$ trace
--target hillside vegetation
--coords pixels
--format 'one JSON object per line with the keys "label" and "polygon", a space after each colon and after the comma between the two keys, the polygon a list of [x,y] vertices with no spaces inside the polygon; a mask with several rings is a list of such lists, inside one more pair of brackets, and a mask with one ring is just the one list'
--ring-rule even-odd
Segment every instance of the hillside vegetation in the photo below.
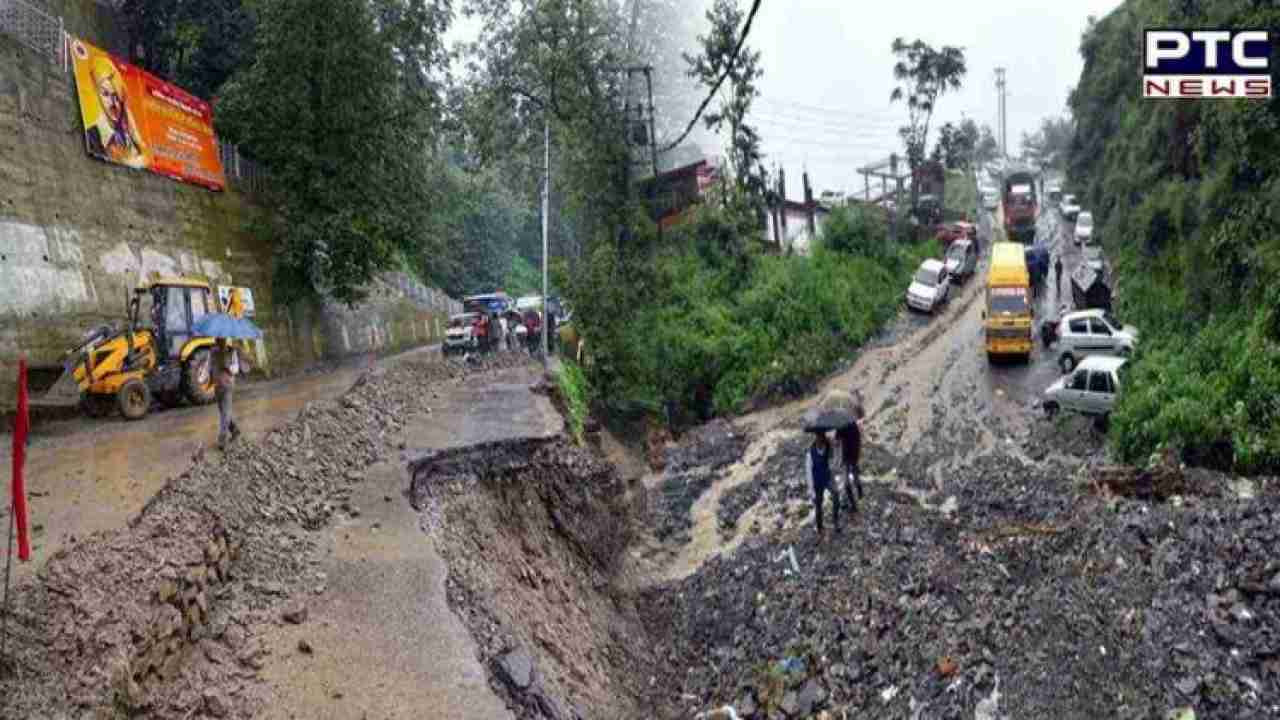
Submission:
{"label": "hillside vegetation", "polygon": [[617,409],[643,409],[656,414],[667,402],[674,411],[694,421],[742,410],[748,401],[765,395],[802,393],[896,314],[909,278],[923,257],[939,254],[936,242],[890,245],[882,218],[850,207],[835,210],[810,254],[777,254],[762,247],[750,213],[732,203],[711,202],[697,210],[691,221],[657,238],[651,226],[633,238],[630,252],[602,244],[578,274],[562,279],[580,308],[589,300],[594,311],[575,316],[593,345],[590,375],[599,399]]}
{"label": "hillside vegetation", "polygon": [[[1110,440],[1123,459],[1140,461],[1162,446],[1180,447],[1187,461],[1251,473],[1280,471],[1280,197],[1280,107],[1275,100],[1145,100],[1140,96],[1141,30],[1150,27],[1280,28],[1280,7],[1240,0],[1188,1],[1130,0],[1107,17],[1090,25],[1082,40],[1083,74],[1069,101],[1077,123],[1068,180],[1098,219],[1102,241],[1118,272],[1118,316],[1140,327],[1143,338],[1110,430]],[[1272,55],[1273,76],[1280,62]]]}

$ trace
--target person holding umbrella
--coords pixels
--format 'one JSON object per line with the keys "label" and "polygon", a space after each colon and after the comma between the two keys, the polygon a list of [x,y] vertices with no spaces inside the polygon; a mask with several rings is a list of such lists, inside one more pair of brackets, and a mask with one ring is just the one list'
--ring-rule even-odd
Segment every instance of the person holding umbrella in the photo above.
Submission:
{"label": "person holding umbrella", "polygon": [[216,397],[219,413],[219,425],[218,448],[223,451],[229,442],[235,442],[240,436],[241,432],[234,419],[232,398],[236,377],[241,371],[238,350],[225,338],[218,338],[212,353],[212,366]]}
{"label": "person holding umbrella", "polygon": [[861,397],[855,399],[848,391],[834,390],[827,393],[816,407],[808,411],[804,418],[804,431],[815,433],[817,437],[807,453],[806,464],[809,478],[813,486],[817,529],[822,532],[822,508],[824,496],[827,491],[831,492],[833,504],[833,522],[839,533],[839,492],[832,484],[833,477],[831,467],[832,445],[827,436],[827,432],[834,430],[841,443],[846,471],[845,489],[851,511],[857,512],[857,504],[853,489],[856,484],[860,498],[862,490],[858,469],[861,439],[856,421],[863,415]]}
{"label": "person holding umbrella", "polygon": [[[830,464],[832,447],[825,430],[815,431],[815,439],[806,454],[806,469],[814,494],[814,507],[817,532],[821,541],[823,531],[823,512],[824,496],[831,487],[831,469]],[[835,532],[839,533],[839,504],[838,493],[832,492],[833,521]]]}
{"label": "person holding umbrella", "polygon": [[233,392],[237,375],[247,372],[247,363],[241,363],[239,351],[228,341],[234,339],[256,339],[262,336],[261,331],[249,320],[222,313],[211,313],[203,316],[194,324],[193,333],[198,336],[217,338],[212,354],[211,367],[219,413],[219,426],[218,447],[225,450],[228,442],[237,440],[242,432],[233,417]]}

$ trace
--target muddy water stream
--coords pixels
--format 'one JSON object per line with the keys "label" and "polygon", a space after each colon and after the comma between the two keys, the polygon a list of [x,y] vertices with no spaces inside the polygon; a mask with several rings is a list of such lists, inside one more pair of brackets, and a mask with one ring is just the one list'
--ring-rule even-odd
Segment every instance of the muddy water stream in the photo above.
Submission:
{"label": "muddy water stream", "polygon": [[[857,390],[863,395],[867,416],[863,422],[864,444],[885,450],[898,462],[914,457],[901,473],[896,466],[880,473],[864,472],[864,482],[880,484],[913,499],[923,507],[949,515],[962,510],[956,498],[939,496],[944,475],[996,452],[1011,454],[1028,467],[1044,462],[1070,462],[1065,456],[1049,451],[1040,462],[1026,455],[1018,441],[1027,439],[1031,423],[1038,421],[1040,392],[1060,375],[1054,357],[1037,345],[1029,363],[993,363],[986,358],[983,332],[984,282],[994,221],[988,215],[981,224],[983,256],[977,271],[940,312],[930,316],[905,311],[844,370],[822,382],[819,395],[831,390]],[[812,522],[812,512],[794,499],[780,506],[761,498],[742,515],[729,538],[721,538],[718,511],[725,494],[757,477],[761,459],[770,457],[797,433],[796,420],[814,401],[806,398],[747,415],[734,421],[755,437],[740,461],[726,469],[692,507],[691,541],[666,553],[666,561],[650,576],[662,580],[686,577],[712,556],[733,552],[754,532],[796,519],[804,523]],[[1061,252],[1068,275],[1081,255],[1065,235],[1070,226],[1059,221],[1055,211],[1048,211],[1039,222],[1037,242],[1049,248],[1055,259]],[[1036,318],[1056,315],[1059,302],[1051,278],[1036,302]],[[796,457],[794,478],[769,478],[768,482],[804,482],[801,458]],[[650,474],[645,483],[655,488],[663,478]],[[997,242],[1004,233],[996,229]]]}

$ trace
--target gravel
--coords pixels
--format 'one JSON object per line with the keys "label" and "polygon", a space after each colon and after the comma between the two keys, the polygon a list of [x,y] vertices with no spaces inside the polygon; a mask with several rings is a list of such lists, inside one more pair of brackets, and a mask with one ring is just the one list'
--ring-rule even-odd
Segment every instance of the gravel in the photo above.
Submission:
{"label": "gravel", "polygon": [[[430,410],[430,384],[460,381],[469,374],[524,361],[498,356],[470,369],[458,363],[407,362],[389,371],[375,370],[361,376],[341,399],[309,404],[294,420],[256,440],[241,440],[224,453],[198,451],[187,469],[157,493],[127,527],[90,537],[53,555],[33,580],[14,588],[9,664],[0,675],[0,717],[81,718],[126,707],[130,717],[251,716],[262,708],[260,672],[269,657],[258,636],[278,621],[305,622],[305,607],[290,599],[310,594],[317,546],[314,531],[326,527],[370,464],[396,451],[395,436],[408,418]],[[162,646],[151,640],[176,612],[162,598],[199,590],[188,607],[199,626]],[[208,547],[219,536],[236,550],[224,576],[204,578]],[[160,670],[148,674],[138,658],[148,659],[154,649]],[[199,569],[201,585],[190,584]]]}

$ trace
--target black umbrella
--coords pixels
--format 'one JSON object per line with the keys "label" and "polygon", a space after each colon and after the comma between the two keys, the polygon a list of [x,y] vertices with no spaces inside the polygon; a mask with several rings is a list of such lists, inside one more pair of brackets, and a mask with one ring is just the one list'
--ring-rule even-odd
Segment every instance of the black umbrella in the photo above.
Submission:
{"label": "black umbrella", "polygon": [[804,416],[804,431],[816,433],[842,429],[855,423],[855,417],[849,412],[842,410],[814,408],[806,412]]}

